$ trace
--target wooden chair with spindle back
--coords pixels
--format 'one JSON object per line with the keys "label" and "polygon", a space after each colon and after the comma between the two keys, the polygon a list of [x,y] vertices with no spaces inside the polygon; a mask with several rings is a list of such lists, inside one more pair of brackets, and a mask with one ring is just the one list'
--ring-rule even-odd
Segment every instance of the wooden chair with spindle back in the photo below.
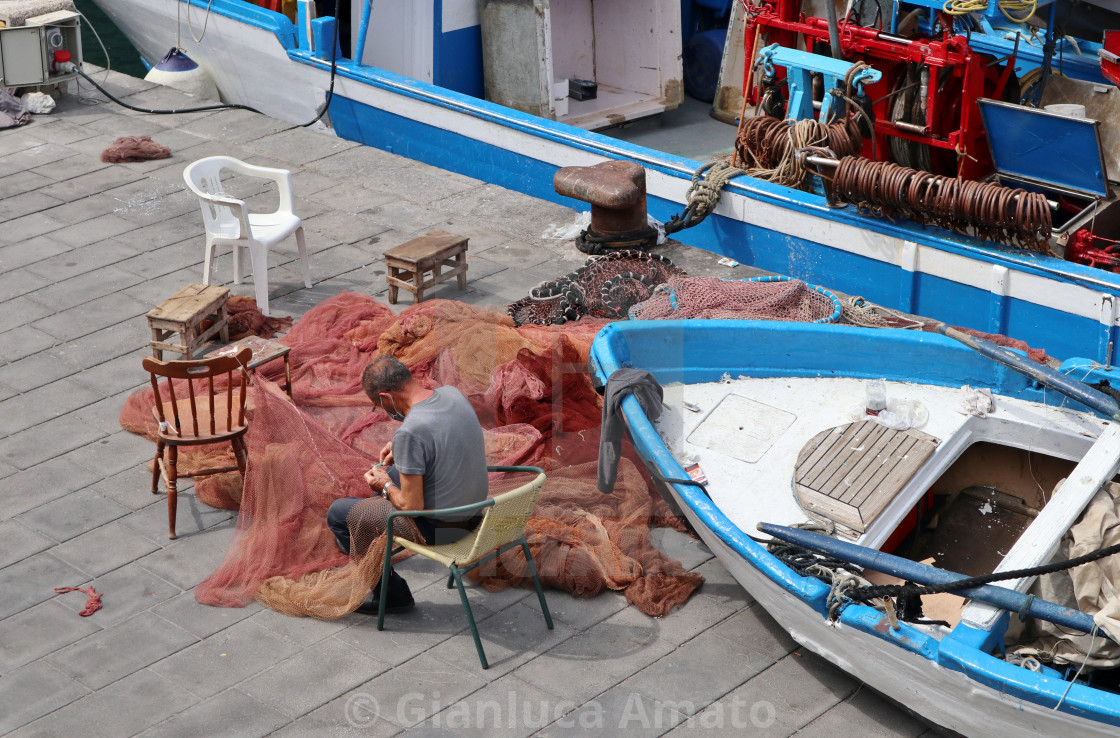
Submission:
{"label": "wooden chair with spindle back", "polygon": [[[158,483],[162,475],[167,488],[169,513],[169,538],[176,539],[177,481],[179,477],[198,477],[237,470],[245,475],[247,451],[243,437],[247,430],[246,407],[247,367],[252,357],[252,350],[247,347],[234,355],[197,360],[163,361],[150,357],[143,359],[143,367],[150,375],[155,402],[152,412],[159,424],[152,482],[152,494],[159,494]],[[206,468],[185,475],[178,472],[178,447],[218,443],[230,441],[237,466]],[[226,376],[226,387],[215,391],[215,377]],[[167,380],[161,387],[160,377]]]}

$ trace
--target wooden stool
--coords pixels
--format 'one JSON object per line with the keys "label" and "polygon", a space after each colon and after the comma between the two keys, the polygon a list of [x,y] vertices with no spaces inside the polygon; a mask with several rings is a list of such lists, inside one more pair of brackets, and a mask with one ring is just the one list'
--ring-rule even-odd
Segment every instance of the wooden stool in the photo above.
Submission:
{"label": "wooden stool", "polygon": [[[155,358],[161,360],[163,351],[179,352],[186,360],[192,359],[195,350],[216,334],[220,334],[222,341],[229,341],[227,307],[229,288],[191,283],[146,314],[152,334],[151,347]],[[200,332],[201,322],[211,318],[215,322],[204,331]],[[167,342],[175,333],[179,333],[179,343]]]}
{"label": "wooden stool", "polygon": [[253,352],[252,357],[246,367],[252,375],[257,368],[274,360],[282,358],[284,362],[285,378],[280,386],[291,398],[291,376],[289,354],[292,348],[274,339],[267,339],[252,335],[238,340],[224,347],[206,353],[205,358],[229,355],[237,355],[242,349],[247,347]]}
{"label": "wooden stool", "polygon": [[[384,254],[388,271],[387,278],[389,304],[397,303],[398,288],[404,288],[414,294],[414,302],[422,302],[424,290],[453,277],[457,277],[459,290],[466,290],[466,256],[468,237],[433,230],[425,235],[388,250]],[[432,277],[425,281],[424,274],[432,271]],[[440,273],[445,266],[450,270]]]}

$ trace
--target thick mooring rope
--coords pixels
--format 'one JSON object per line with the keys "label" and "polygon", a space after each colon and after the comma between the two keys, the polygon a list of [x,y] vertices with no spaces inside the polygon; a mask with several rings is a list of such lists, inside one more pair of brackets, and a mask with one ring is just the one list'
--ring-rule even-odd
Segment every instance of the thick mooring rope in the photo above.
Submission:
{"label": "thick mooring rope", "polygon": [[686,208],[684,212],[671,218],[665,225],[666,234],[671,234],[698,224],[714,211],[720,199],[724,185],[733,178],[748,173],[734,164],[730,157],[717,155],[712,161],[700,167],[694,172],[691,185],[686,195]]}

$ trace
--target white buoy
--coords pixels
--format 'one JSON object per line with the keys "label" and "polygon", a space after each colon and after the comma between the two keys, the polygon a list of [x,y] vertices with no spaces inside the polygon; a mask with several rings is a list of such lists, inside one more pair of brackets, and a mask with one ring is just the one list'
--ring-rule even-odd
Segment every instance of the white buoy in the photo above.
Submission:
{"label": "white buoy", "polygon": [[145,80],[177,89],[202,99],[220,101],[220,96],[217,87],[207,73],[184,52],[177,48],[172,48],[161,61],[152,67],[145,77]]}

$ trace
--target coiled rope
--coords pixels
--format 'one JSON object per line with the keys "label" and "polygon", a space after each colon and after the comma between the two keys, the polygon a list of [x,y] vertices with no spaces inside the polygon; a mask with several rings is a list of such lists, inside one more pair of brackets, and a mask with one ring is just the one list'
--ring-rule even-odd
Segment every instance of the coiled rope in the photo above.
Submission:
{"label": "coiled rope", "polygon": [[828,125],[815,120],[788,121],[766,116],[759,116],[745,121],[740,129],[736,139],[734,164],[744,168],[749,175],[788,187],[802,187],[810,173],[802,152],[814,149],[824,149],[835,158],[854,156],[863,146],[858,126],[851,117]]}

